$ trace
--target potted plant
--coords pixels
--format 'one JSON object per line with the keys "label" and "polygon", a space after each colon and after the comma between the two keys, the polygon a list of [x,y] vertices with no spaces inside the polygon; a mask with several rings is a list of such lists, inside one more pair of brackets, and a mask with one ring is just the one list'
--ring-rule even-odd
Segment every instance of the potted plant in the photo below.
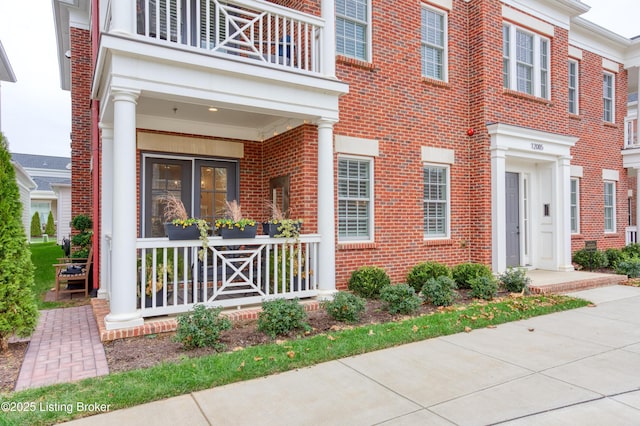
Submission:
{"label": "potted plant", "polygon": [[223,239],[240,238],[254,238],[257,230],[256,220],[244,218],[239,204],[236,200],[230,201],[232,202],[226,201],[225,218],[216,219],[215,227],[220,233]]}
{"label": "potted plant", "polygon": [[200,238],[203,242],[203,248],[207,247],[209,224],[203,219],[189,217],[185,207],[181,200],[171,194],[164,197],[165,206],[164,211],[164,216],[166,221],[165,228],[169,240],[190,240]]}
{"label": "potted plant", "polygon": [[271,237],[286,238],[292,238],[297,240],[303,220],[301,219],[292,219],[288,218],[286,212],[285,214],[276,202],[266,202],[267,206],[271,212],[269,220],[262,223],[263,234],[268,235]]}

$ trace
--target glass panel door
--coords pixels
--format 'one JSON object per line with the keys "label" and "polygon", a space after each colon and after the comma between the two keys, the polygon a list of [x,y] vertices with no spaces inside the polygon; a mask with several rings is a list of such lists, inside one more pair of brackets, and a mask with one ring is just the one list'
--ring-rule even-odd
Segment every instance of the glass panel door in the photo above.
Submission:
{"label": "glass panel door", "polygon": [[199,217],[206,220],[212,226],[217,218],[223,217],[225,212],[225,201],[237,199],[237,163],[233,162],[222,162],[198,160],[196,163],[196,174],[198,175],[200,183],[198,191],[196,189],[195,199],[199,204]]}

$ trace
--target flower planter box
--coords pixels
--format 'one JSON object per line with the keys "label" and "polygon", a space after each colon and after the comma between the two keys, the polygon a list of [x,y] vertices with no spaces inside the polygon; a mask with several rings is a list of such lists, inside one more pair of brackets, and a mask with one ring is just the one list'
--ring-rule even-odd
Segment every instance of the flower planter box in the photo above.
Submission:
{"label": "flower planter box", "polygon": [[232,239],[251,238],[255,238],[257,231],[257,224],[255,225],[248,225],[244,227],[244,229],[237,228],[235,227],[231,229],[224,227],[220,228],[220,232],[223,239]]}
{"label": "flower planter box", "polygon": [[[281,231],[278,230],[279,227],[281,227],[281,224],[277,224],[266,222],[262,222],[263,235],[268,235],[272,238],[276,237]],[[297,230],[299,234],[300,232],[301,223],[297,222],[299,223],[294,223],[294,226]]]}
{"label": "flower planter box", "polygon": [[165,231],[170,241],[171,240],[192,240],[200,238],[200,231],[197,225],[195,224],[184,227],[180,225],[175,225],[171,223],[165,223]]}

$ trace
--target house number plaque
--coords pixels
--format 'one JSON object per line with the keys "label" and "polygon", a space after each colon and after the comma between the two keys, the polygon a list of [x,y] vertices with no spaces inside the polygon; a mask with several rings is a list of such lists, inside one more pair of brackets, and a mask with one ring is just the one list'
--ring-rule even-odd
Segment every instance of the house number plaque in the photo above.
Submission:
{"label": "house number plaque", "polygon": [[543,151],[544,149],[544,145],[540,143],[531,143],[531,149],[534,150],[539,151]]}

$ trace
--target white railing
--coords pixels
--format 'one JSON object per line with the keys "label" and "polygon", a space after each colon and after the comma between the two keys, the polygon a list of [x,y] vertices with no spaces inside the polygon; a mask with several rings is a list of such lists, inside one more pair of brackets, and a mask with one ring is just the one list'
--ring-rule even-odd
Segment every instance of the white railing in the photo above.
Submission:
{"label": "white railing", "polygon": [[186,241],[170,241],[166,238],[138,239],[136,246],[138,253],[138,305],[143,317],[171,314],[188,311],[196,304],[204,304],[211,307],[235,307],[259,303],[276,298],[297,298],[312,297],[318,295],[318,284],[317,280],[319,235],[302,235],[297,242],[291,240],[261,236],[250,239],[223,239],[219,237],[211,237],[208,242],[208,248],[203,250],[200,240]]}
{"label": "white railing", "polygon": [[264,1],[248,0],[231,0],[227,1],[211,0],[137,0],[137,34],[161,41],[186,45],[209,51],[227,54],[239,58],[255,60],[281,67],[318,73],[321,69],[319,61],[322,41],[321,33],[325,22],[317,17]]}
{"label": "white railing", "polygon": [[637,230],[636,226],[627,226],[625,230],[625,245],[634,244],[638,242],[637,237]]}
{"label": "white railing", "polygon": [[635,118],[626,118],[625,121],[624,133],[625,147],[636,147],[640,146],[638,139],[638,120]]}

